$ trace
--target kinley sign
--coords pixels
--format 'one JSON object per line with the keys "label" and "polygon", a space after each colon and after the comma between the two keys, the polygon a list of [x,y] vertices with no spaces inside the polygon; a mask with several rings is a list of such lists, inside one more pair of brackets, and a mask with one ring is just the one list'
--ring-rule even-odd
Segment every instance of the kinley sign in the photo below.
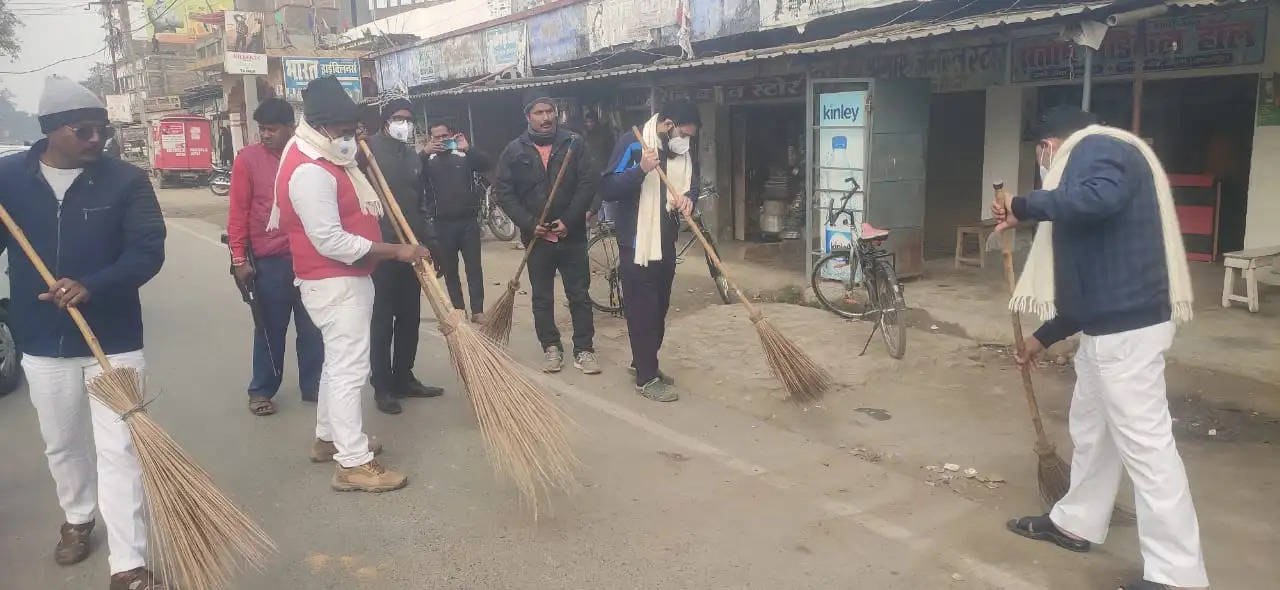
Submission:
{"label": "kinley sign", "polygon": [[[1216,67],[1226,67],[1261,63],[1265,59],[1267,7],[1259,6],[1234,10],[1147,20],[1144,67],[1145,71],[1161,71]],[[1064,79],[1083,74],[1083,52],[1053,35],[1015,40],[1012,45],[1012,82],[1027,82]],[[1109,30],[1093,61],[1093,75],[1100,76],[1131,74],[1135,69],[1136,34],[1133,27],[1114,27]]]}

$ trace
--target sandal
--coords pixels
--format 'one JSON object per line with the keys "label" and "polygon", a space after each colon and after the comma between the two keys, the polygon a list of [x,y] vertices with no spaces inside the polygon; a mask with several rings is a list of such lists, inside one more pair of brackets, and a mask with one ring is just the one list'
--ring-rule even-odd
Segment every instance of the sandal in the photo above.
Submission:
{"label": "sandal", "polygon": [[1008,521],[1006,526],[1012,532],[1031,539],[1052,542],[1065,549],[1076,552],[1089,552],[1091,544],[1086,540],[1078,540],[1067,536],[1053,523],[1048,514],[1039,516],[1024,517]]}
{"label": "sandal", "polygon": [[1152,582],[1145,580],[1140,580],[1120,587],[1118,590],[1168,590],[1171,588],[1164,584]]}
{"label": "sandal", "polygon": [[273,401],[269,399],[260,397],[251,397],[248,403],[248,407],[251,413],[257,416],[268,416],[276,413],[276,408]]}

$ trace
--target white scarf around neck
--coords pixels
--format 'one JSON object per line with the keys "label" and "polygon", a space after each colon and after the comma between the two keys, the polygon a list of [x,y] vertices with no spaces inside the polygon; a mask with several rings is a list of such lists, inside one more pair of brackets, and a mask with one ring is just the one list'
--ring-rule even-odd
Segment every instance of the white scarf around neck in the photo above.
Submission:
{"label": "white scarf around neck", "polygon": [[[660,203],[663,192],[663,183],[661,177],[654,171],[645,175],[641,188],[637,215],[634,264],[646,267],[652,261],[662,260],[662,224],[666,215],[672,210],[671,199],[673,195],[668,194],[668,198],[665,203]],[[690,153],[680,154],[670,153],[667,158],[665,170],[668,180],[684,194],[690,189],[692,178],[692,161]],[[643,144],[658,149],[662,146],[657,131],[658,115],[656,114],[645,123],[641,132],[643,136]]]}
{"label": "white scarf around neck", "polygon": [[[1186,255],[1169,180],[1159,160],[1146,142],[1131,133],[1117,128],[1099,125],[1091,125],[1067,138],[1055,154],[1043,183],[1043,190],[1052,190],[1058,187],[1072,151],[1080,141],[1089,136],[1098,135],[1113,138],[1133,146],[1141,152],[1152,174],[1161,221],[1168,282],[1168,291],[1173,320],[1177,323],[1189,322],[1193,316],[1193,296]],[[1037,314],[1044,321],[1056,316],[1052,222],[1040,222],[1037,228],[1029,254],[1009,305],[1009,309],[1016,312]]]}
{"label": "white scarf around neck", "polygon": [[[382,217],[384,213],[378,194],[364,174],[359,169],[356,156],[345,157],[334,149],[331,140],[316,130],[304,120],[299,122],[292,137],[281,154],[288,154],[291,148],[295,146],[305,155],[313,159],[323,159],[343,168],[354,187],[362,213],[376,217]],[[279,229],[279,216],[278,195],[275,196],[267,227],[268,231]],[[278,186],[280,172],[278,168],[275,186]],[[298,195],[309,198],[313,195]]]}

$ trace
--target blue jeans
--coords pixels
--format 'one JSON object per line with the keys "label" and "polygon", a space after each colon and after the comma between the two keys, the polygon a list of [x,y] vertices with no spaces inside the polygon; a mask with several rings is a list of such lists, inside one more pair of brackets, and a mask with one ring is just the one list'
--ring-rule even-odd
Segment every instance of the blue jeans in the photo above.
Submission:
{"label": "blue jeans", "polygon": [[[253,376],[248,388],[248,396],[274,398],[281,383],[284,371],[285,341],[291,314],[297,332],[295,346],[298,363],[300,389],[304,400],[313,401],[317,398],[324,353],[321,334],[310,318],[301,301],[298,289],[294,284],[295,278],[290,255],[257,259],[256,282],[263,323],[255,329],[253,351]],[[276,376],[273,371],[273,360],[282,375]]]}

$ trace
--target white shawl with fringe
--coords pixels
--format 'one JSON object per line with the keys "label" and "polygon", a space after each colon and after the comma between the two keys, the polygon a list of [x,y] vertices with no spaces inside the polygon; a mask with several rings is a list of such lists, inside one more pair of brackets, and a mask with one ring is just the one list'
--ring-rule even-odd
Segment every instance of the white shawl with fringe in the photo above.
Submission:
{"label": "white shawl with fringe", "polygon": [[[1168,177],[1157,157],[1146,142],[1131,133],[1117,128],[1099,125],[1092,125],[1071,135],[1059,148],[1043,181],[1044,190],[1057,189],[1073,148],[1088,136],[1099,135],[1113,138],[1131,145],[1140,151],[1147,163],[1153,178],[1161,220],[1172,318],[1177,323],[1189,322],[1193,316],[1193,295],[1184,246]],[[1045,321],[1057,315],[1055,299],[1054,257],[1052,239],[1052,222],[1041,222],[1038,226],[1026,263],[1009,305],[1010,310],[1022,313],[1034,313]]]}
{"label": "white shawl with fringe", "polygon": [[[330,140],[302,120],[297,126],[294,134],[281,153],[288,154],[291,148],[296,145],[303,154],[313,159],[324,159],[343,168],[354,187],[363,213],[381,218],[384,213],[381,201],[368,179],[359,169],[356,156],[344,157],[334,149]],[[274,199],[267,226],[268,230],[279,229],[279,219],[278,194]],[[276,182],[274,186],[278,186],[279,178],[279,170],[277,170]],[[312,195],[297,195],[306,198]]]}
{"label": "white shawl with fringe", "polygon": [[[645,175],[639,197],[636,230],[634,264],[645,267],[652,261],[662,260],[662,224],[666,214],[672,210],[670,195],[665,203],[659,203],[663,193],[663,182],[655,170]],[[691,154],[676,154],[672,153],[667,156],[665,172],[672,184],[686,193],[690,189],[692,178],[692,163]],[[645,123],[641,132],[643,136],[643,144],[659,150],[660,144],[657,130],[658,116],[656,114]]]}

